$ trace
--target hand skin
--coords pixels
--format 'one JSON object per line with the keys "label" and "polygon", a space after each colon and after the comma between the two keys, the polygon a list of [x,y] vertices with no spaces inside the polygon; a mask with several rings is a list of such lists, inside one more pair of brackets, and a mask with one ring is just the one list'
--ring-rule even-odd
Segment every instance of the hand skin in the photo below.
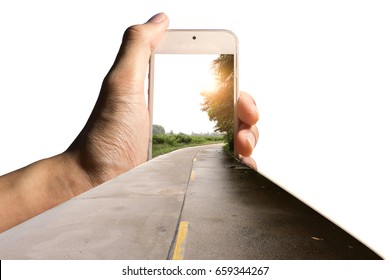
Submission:
{"label": "hand skin", "polygon": [[258,110],[255,102],[253,98],[247,93],[241,91],[237,103],[237,112],[239,120],[239,124],[235,146],[238,154],[240,155],[240,158],[245,164],[254,169],[257,170],[256,162],[249,156],[253,153],[252,152],[256,145],[259,133],[256,124],[259,118]]}
{"label": "hand skin", "polygon": [[[105,78],[96,104],[84,128],[66,151],[53,157],[41,160],[30,165],[0,177],[0,233],[78,195],[145,162],[147,158],[148,138],[149,129],[145,124],[149,123],[149,117],[144,96],[144,82],[150,55],[160,40],[169,23],[168,17],[162,13],[154,16],[145,24],[132,26],[125,31],[120,49],[115,62]],[[253,167],[255,162],[249,158],[258,138],[258,132],[255,125],[258,119],[258,112],[252,97],[245,93],[241,93],[237,106],[240,123],[236,146],[244,162]]]}

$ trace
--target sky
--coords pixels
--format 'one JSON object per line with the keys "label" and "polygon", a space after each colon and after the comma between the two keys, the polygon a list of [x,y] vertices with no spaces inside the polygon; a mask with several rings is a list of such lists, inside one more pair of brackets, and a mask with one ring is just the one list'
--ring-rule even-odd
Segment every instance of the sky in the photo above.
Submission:
{"label": "sky", "polygon": [[130,25],[144,22],[154,14],[163,11],[170,17],[170,28],[183,28],[230,29],[237,35],[239,42],[239,88],[253,95],[260,111],[259,131],[260,135],[253,157],[257,162],[260,172],[358,238],[385,257],[390,258],[389,228],[386,224],[390,207],[388,192],[390,185],[390,132],[389,128],[390,58],[390,9],[388,1],[353,1],[341,0],[317,1],[301,0],[251,1],[247,0],[233,1],[187,1],[177,0],[155,1],[150,0],[138,1],[81,1],[17,0],[19,1],[0,1],[0,175],[41,159],[63,152],[70,144],[84,125],[95,103],[103,78],[114,61],[124,30]]}
{"label": "sky", "polygon": [[201,111],[201,105],[203,102],[203,98],[200,93],[214,86],[214,78],[211,69],[211,62],[220,55],[195,54],[191,55],[179,54],[174,55],[164,54],[156,54],[155,61],[155,72],[153,118],[153,123],[163,126],[166,132],[183,133],[189,134],[193,133],[213,133],[214,129],[215,123],[210,121],[206,112]]}

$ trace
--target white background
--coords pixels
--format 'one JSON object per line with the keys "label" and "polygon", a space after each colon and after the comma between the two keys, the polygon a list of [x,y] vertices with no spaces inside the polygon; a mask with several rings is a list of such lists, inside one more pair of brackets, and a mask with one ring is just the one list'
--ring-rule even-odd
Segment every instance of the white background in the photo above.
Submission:
{"label": "white background", "polygon": [[65,150],[84,125],[95,103],[102,80],[114,60],[124,30],[130,25],[143,22],[157,12],[165,11],[171,19],[170,28],[221,28],[234,30],[239,39],[240,88],[255,96],[261,115],[259,143],[254,154],[261,172],[360,239],[384,257],[390,258],[390,251],[388,218],[390,211],[388,191],[390,163],[389,101],[390,87],[390,8],[387,1],[245,1],[162,0],[158,1],[86,1],[0,0],[0,175],[40,159],[57,154]]}
{"label": "white background", "polygon": [[[227,279],[256,279],[279,280],[284,279],[315,280],[343,279],[364,280],[368,279],[383,280],[388,280],[390,269],[383,261],[368,261],[364,262],[364,266],[358,267],[354,261],[277,261],[229,260],[215,260],[211,261],[197,260],[164,261],[160,260],[148,261],[143,260],[95,261],[82,260],[70,261],[58,260],[46,261],[21,261],[16,260],[12,261],[2,261],[2,274],[3,280],[37,279],[42,280],[57,279],[61,280],[76,279],[95,279],[99,280],[136,279],[146,280],[163,279],[197,279],[204,280]],[[161,275],[163,268],[171,270],[171,273],[175,273],[173,270],[181,269],[183,274],[190,268],[190,273],[195,274],[200,270],[205,269],[207,274],[202,276],[200,273],[191,276],[145,276],[145,271],[141,277],[139,272],[134,272],[138,275],[128,276],[130,275],[123,276],[123,269],[126,273],[128,267],[132,270],[136,270],[140,269],[143,271],[156,269],[157,275],[159,269]],[[266,275],[250,275],[246,274],[230,275],[221,275],[222,271],[226,271],[228,267],[258,268],[262,267],[262,271],[267,271]]]}

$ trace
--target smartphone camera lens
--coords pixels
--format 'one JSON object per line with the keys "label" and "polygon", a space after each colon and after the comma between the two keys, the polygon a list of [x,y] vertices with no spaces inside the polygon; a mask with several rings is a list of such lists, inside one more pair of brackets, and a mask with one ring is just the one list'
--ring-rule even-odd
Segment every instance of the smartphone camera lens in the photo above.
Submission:
{"label": "smartphone camera lens", "polygon": [[192,39],[195,40],[198,38],[195,36],[193,36]]}

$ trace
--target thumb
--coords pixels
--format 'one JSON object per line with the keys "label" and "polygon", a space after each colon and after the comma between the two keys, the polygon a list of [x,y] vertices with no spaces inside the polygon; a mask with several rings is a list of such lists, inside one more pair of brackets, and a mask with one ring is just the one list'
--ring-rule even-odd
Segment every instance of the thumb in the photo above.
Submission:
{"label": "thumb", "polygon": [[124,34],[121,47],[114,63],[108,75],[117,86],[131,87],[133,89],[137,89],[143,92],[144,82],[150,56],[153,50],[161,40],[169,24],[169,18],[163,13],[159,13],[150,18],[146,23],[129,27]]}

